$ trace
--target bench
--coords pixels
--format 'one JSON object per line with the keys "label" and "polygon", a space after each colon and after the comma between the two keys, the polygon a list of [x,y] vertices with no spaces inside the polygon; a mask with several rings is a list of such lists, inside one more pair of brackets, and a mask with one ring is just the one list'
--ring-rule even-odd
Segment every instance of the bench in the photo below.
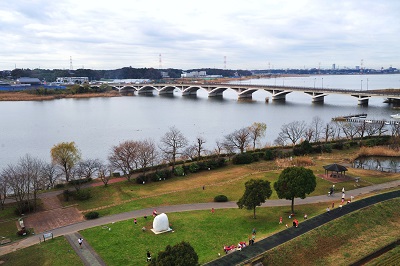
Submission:
{"label": "bench", "polygon": [[45,243],[46,239],[53,239],[53,234],[54,233],[51,232],[43,234],[43,240]]}
{"label": "bench", "polygon": [[11,243],[11,240],[8,238],[6,238],[2,237],[4,238],[0,241],[0,245],[2,245],[6,244]]}

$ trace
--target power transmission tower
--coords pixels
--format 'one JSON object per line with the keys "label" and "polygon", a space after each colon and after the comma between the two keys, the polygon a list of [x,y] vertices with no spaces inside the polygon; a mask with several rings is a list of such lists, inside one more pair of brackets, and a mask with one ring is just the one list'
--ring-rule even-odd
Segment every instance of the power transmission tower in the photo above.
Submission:
{"label": "power transmission tower", "polygon": [[73,69],[72,60],[72,56],[70,56],[70,71],[74,70]]}
{"label": "power transmission tower", "polygon": [[159,69],[162,69],[162,56],[163,55],[159,54]]}
{"label": "power transmission tower", "polygon": [[226,56],[224,56],[224,70],[226,70]]}

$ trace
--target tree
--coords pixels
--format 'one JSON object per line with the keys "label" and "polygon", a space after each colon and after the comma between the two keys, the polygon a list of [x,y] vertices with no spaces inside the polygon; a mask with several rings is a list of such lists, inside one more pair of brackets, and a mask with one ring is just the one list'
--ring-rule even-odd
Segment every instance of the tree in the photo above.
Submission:
{"label": "tree", "polygon": [[188,143],[188,142],[185,136],[175,127],[171,127],[168,132],[166,132],[164,136],[161,139],[161,144],[160,148],[161,150],[164,154],[165,159],[167,159],[171,164],[172,162],[172,171],[174,171],[175,167],[176,159],[179,154],[181,154],[181,149],[183,149]]}
{"label": "tree", "polygon": [[267,198],[270,198],[272,191],[269,181],[258,179],[260,180],[251,179],[245,183],[245,191],[243,195],[237,203],[238,207],[241,209],[244,207],[249,210],[253,210],[253,216],[256,220],[256,207],[259,206],[266,201]]}
{"label": "tree", "polygon": [[291,210],[294,214],[294,198],[299,197],[302,199],[306,198],[306,195],[314,191],[316,186],[316,178],[312,170],[301,167],[289,167],[284,169],[279,176],[278,180],[274,183],[274,187],[280,199],[284,198],[292,201],[291,206]]}
{"label": "tree", "polygon": [[55,165],[51,163],[44,163],[42,169],[42,174],[43,178],[47,179],[46,182],[47,189],[52,188],[54,188],[56,182],[59,178],[61,174],[61,173]]}
{"label": "tree", "polygon": [[4,176],[0,174],[0,206],[2,210],[4,210],[5,200],[7,196],[8,189],[8,185]]}
{"label": "tree", "polygon": [[304,134],[306,127],[306,123],[303,121],[295,121],[288,124],[286,124],[282,125],[281,130],[279,134],[280,138],[287,139],[289,139],[292,143],[294,145],[299,141]]}
{"label": "tree", "polygon": [[51,150],[51,154],[52,162],[55,164],[59,165],[63,171],[64,172],[66,181],[69,182],[70,176],[70,172],[71,170],[74,166],[81,158],[81,154],[74,142],[63,142],[54,146]]}
{"label": "tree", "polygon": [[313,137],[312,141],[315,142],[316,142],[320,141],[321,135],[321,134],[323,131],[323,120],[318,116],[314,116],[311,123],[310,128],[312,128],[313,133]]}
{"label": "tree", "polygon": [[250,141],[250,131],[248,127],[246,127],[235,131],[225,136],[224,145],[225,149],[230,150],[239,149],[240,153],[244,153],[245,148],[249,145]]}
{"label": "tree", "polygon": [[112,175],[112,166],[104,164],[105,163],[100,163],[98,171],[98,178],[100,178],[104,185],[105,186],[107,186],[110,179],[111,179]]}
{"label": "tree", "polygon": [[134,170],[138,168],[138,155],[139,147],[138,142],[134,141],[125,141],[117,145],[112,147],[112,151],[108,158],[111,166],[116,169],[121,170],[128,181],[130,181]]}
{"label": "tree", "polygon": [[206,142],[206,140],[201,136],[197,136],[196,139],[196,143],[195,148],[197,155],[197,160],[199,161],[201,158],[201,153],[204,152],[205,148],[204,150],[204,145]]}
{"label": "tree", "polygon": [[179,266],[195,266],[199,265],[198,262],[198,256],[194,249],[188,242],[183,241],[173,246],[168,245],[165,250],[158,253],[158,256],[151,261],[150,265],[155,266],[172,266],[170,265]]}
{"label": "tree", "polygon": [[265,135],[266,130],[267,126],[265,123],[260,123],[254,122],[250,127],[249,125],[250,137],[251,141],[252,139],[253,145],[253,150],[255,150],[256,145],[260,138],[264,137]]}
{"label": "tree", "polygon": [[148,167],[154,165],[155,162],[157,158],[157,152],[156,147],[153,141],[151,140],[142,140],[144,141],[139,141],[138,146],[137,157],[138,165],[139,165],[141,169],[142,167],[143,175],[146,175],[146,171]]}

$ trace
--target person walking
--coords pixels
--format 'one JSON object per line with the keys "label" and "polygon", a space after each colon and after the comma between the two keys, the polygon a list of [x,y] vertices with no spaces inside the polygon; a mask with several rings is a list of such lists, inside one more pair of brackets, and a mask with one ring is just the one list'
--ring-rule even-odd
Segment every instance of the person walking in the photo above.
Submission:
{"label": "person walking", "polygon": [[134,223],[136,226],[137,222],[137,219],[135,217],[134,219]]}
{"label": "person walking", "polygon": [[283,220],[281,216],[279,219],[279,224],[282,224]]}
{"label": "person walking", "polygon": [[80,237],[78,240],[78,243],[81,250],[82,248],[83,238]]}
{"label": "person walking", "polygon": [[329,207],[326,209],[328,215],[329,213],[330,215],[330,208]]}
{"label": "person walking", "polygon": [[146,254],[147,258],[147,262],[151,261],[152,257],[151,259],[151,254],[148,250]]}

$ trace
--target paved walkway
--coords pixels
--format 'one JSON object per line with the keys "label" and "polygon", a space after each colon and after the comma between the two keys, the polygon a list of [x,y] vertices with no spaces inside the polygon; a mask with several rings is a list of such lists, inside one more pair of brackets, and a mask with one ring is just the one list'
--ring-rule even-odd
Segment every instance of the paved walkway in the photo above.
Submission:
{"label": "paved walkway", "polygon": [[[236,202],[230,202],[220,203],[211,202],[207,203],[187,204],[167,206],[162,206],[132,211],[103,217],[93,220],[87,220],[73,224],[57,228],[55,228],[51,231],[55,237],[64,235],[73,234],[81,230],[119,221],[130,219],[133,217],[149,216],[155,208],[161,213],[182,212],[196,210],[204,210],[231,208],[237,208]],[[361,188],[360,188],[347,192],[348,197],[354,196],[356,200],[358,196],[382,190],[389,188],[400,187],[400,180],[390,182]],[[35,244],[39,243],[39,238],[43,235],[35,235],[17,242],[14,242],[5,246],[0,246],[0,256]],[[310,197],[303,199],[295,199],[295,205],[307,204],[325,202],[332,202],[333,198],[338,202],[342,196],[339,192],[331,197],[325,195]],[[280,199],[278,200],[267,200],[261,207],[276,206],[291,206],[291,201]]]}
{"label": "paved walkway", "polygon": [[106,264],[88,243],[84,240],[82,245],[80,248],[78,242],[78,238],[83,238],[78,232],[70,234],[65,235],[65,237],[79,257],[80,257],[85,266],[106,266]]}

